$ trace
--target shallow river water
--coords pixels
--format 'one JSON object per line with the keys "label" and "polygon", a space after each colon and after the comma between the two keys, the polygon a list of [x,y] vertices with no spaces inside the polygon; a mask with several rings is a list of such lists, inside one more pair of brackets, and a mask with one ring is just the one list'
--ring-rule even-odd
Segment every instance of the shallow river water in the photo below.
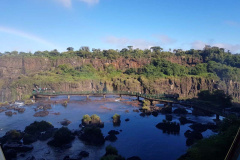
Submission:
{"label": "shallow river water", "polygon": [[[118,138],[116,142],[112,142],[106,141],[104,145],[99,147],[86,145],[76,137],[72,144],[71,148],[63,150],[57,148],[51,147],[46,144],[47,141],[38,141],[33,143],[34,149],[31,151],[26,153],[25,157],[17,156],[19,160],[25,159],[29,156],[33,155],[38,159],[43,158],[47,160],[62,160],[67,155],[78,155],[82,150],[89,152],[89,157],[83,159],[96,160],[105,154],[105,147],[110,144],[117,148],[119,154],[126,158],[133,156],[138,156],[143,160],[174,160],[184,154],[188,148],[186,145],[186,139],[183,133],[190,129],[190,124],[181,125],[179,134],[175,135],[171,134],[163,133],[163,131],[154,126],[166,118],[166,115],[159,113],[158,117],[150,116],[141,117],[140,113],[133,112],[133,109],[137,109],[140,107],[135,107],[122,101],[97,101],[102,99],[102,97],[90,97],[91,101],[86,101],[86,97],[82,96],[71,96],[70,100],[66,108],[60,104],[52,104],[52,109],[49,110],[49,115],[45,117],[33,117],[37,103],[30,106],[23,106],[27,110],[23,113],[19,113],[10,117],[6,116],[4,112],[0,113],[0,136],[3,136],[8,130],[15,129],[24,131],[25,127],[34,122],[44,120],[50,122],[57,128],[63,127],[59,122],[67,119],[73,122],[67,126],[70,130],[79,129],[79,125],[84,114],[89,114],[90,116],[93,114],[97,114],[104,123],[104,128],[101,129],[104,136],[107,136],[108,131],[113,130],[122,130],[117,137]],[[213,122],[214,116],[210,117],[204,116],[193,116],[191,113],[191,109],[188,109],[189,113],[186,117],[196,122],[203,123]],[[113,126],[111,117],[116,113],[121,114],[121,125],[118,127]],[[214,134],[212,131],[208,130],[202,133],[204,138]],[[173,122],[179,122],[180,115],[172,114],[173,118]],[[59,97],[52,98],[51,101],[66,99],[66,96],[57,96]],[[123,97],[124,101],[131,101],[136,99],[136,97],[129,97]],[[108,96],[107,99],[112,98],[110,99],[118,98],[115,96]],[[173,110],[179,107],[184,107],[175,105],[173,106]],[[111,110],[104,109],[100,106],[111,108]],[[126,118],[130,118],[130,121],[126,122]],[[55,115],[56,112],[60,112],[60,115]],[[124,111],[129,110],[129,113]]]}

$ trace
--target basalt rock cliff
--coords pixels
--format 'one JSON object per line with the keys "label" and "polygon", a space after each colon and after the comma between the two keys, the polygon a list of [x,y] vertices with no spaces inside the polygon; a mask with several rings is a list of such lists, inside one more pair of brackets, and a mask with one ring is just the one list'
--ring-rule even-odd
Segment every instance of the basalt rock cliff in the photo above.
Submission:
{"label": "basalt rock cliff", "polygon": [[[78,82],[62,82],[45,84],[45,87],[50,88],[55,91],[87,91],[108,90],[135,91],[143,93],[150,93],[157,94],[155,93],[177,94],[181,97],[187,98],[196,97],[200,90],[206,90],[221,89],[230,94],[236,99],[240,100],[240,83],[229,80],[230,81],[217,81],[200,77],[194,77],[186,76],[188,77],[166,78],[160,78],[156,80],[152,80],[141,78],[132,78],[128,79],[120,78],[113,78],[110,80],[82,80]],[[13,81],[19,78],[19,76],[37,73],[41,71],[47,71],[57,67],[59,64],[68,64],[74,67],[90,64],[95,68],[102,71],[106,65],[112,64],[116,69],[125,70],[131,68],[140,68],[150,63],[151,59],[141,58],[143,59],[132,59],[120,58],[115,60],[99,59],[84,59],[79,57],[75,58],[65,58],[51,59],[43,57],[22,57],[18,56],[8,57],[0,57],[0,95],[3,101],[7,100],[20,99],[25,94],[31,94],[32,90],[34,86],[26,84],[12,88],[10,86]],[[202,59],[192,59],[190,58],[186,59],[183,57],[179,58],[175,57],[166,57],[166,59],[174,63],[193,66],[197,63],[201,63]],[[13,97],[13,89],[15,94]]]}

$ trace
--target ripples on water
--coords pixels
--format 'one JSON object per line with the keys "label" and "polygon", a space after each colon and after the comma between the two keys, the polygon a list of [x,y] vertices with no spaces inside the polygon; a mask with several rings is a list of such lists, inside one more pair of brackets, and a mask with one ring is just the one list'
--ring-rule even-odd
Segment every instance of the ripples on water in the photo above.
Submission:
{"label": "ripples on water", "polygon": [[[117,135],[118,140],[115,142],[106,141],[104,145],[100,147],[86,145],[76,137],[72,143],[72,147],[69,149],[61,150],[57,148],[49,147],[46,142],[40,141],[33,143],[34,147],[32,151],[26,153],[26,157],[22,158],[18,156],[18,159],[26,159],[28,156],[33,155],[37,158],[44,158],[47,160],[61,160],[67,155],[78,155],[83,150],[87,151],[90,153],[89,157],[83,159],[96,160],[105,154],[105,147],[110,144],[118,149],[119,154],[127,158],[133,156],[138,156],[144,160],[154,160],[165,159],[172,160],[176,159],[186,152],[187,148],[184,133],[189,129],[190,124],[181,125],[180,133],[176,135],[168,134],[164,133],[155,127],[158,123],[165,119],[165,115],[160,114],[156,117],[150,116],[141,117],[138,113],[132,111],[138,108],[118,101],[105,102],[101,101],[102,97],[90,97],[91,101],[86,101],[86,97],[80,96],[71,96],[70,102],[66,108],[60,104],[52,104],[52,108],[48,116],[44,117],[34,117],[34,108],[36,108],[37,104],[29,106],[23,106],[27,109],[23,114],[19,113],[10,117],[6,116],[4,112],[0,113],[0,136],[4,135],[6,131],[13,129],[21,130],[24,131],[25,127],[35,121],[45,120],[53,124],[57,128],[63,127],[59,122],[65,119],[69,119],[72,123],[67,127],[70,129],[79,129],[79,125],[84,114],[88,114],[90,115],[95,114],[99,115],[104,124],[104,128],[102,128],[103,135],[107,136],[108,131],[113,130],[122,130],[119,135]],[[198,117],[188,114],[187,117],[196,122],[203,123],[213,122],[214,117],[198,116]],[[111,117],[116,113],[121,114],[121,124],[118,128],[113,126]],[[173,122],[179,122],[180,115],[173,114]],[[214,133],[209,130],[202,133],[204,137],[210,136]],[[51,99],[53,101],[64,99],[66,99],[66,96],[59,96]],[[126,101],[130,101],[136,99],[135,97],[123,97]],[[111,110],[102,109],[100,106],[111,108]],[[115,96],[109,96],[106,98],[118,98]],[[125,118],[129,118],[130,122],[125,122]],[[60,115],[53,115],[57,112],[60,112]],[[190,114],[192,109],[187,109]],[[129,113],[126,113],[125,110],[129,110]],[[174,105],[173,110],[177,107]]]}

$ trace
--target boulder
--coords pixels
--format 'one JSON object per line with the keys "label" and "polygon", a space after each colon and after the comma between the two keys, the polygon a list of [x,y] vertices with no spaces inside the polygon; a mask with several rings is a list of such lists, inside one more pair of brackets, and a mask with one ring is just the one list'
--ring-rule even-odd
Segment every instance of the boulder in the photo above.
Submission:
{"label": "boulder", "polygon": [[164,114],[171,114],[172,112],[172,107],[170,106],[165,107],[161,108],[160,112]]}
{"label": "boulder", "polygon": [[79,136],[79,139],[86,142],[87,144],[92,145],[103,145],[105,142],[105,140],[101,131],[100,128],[96,127],[86,127],[83,129],[83,133]]}
{"label": "boulder", "polygon": [[115,130],[111,130],[107,133],[110,134],[118,135],[119,133],[119,132]]}
{"label": "boulder", "polygon": [[118,139],[117,138],[115,134],[110,134],[104,138],[106,139],[104,140],[110,140],[108,141],[114,142]]}
{"label": "boulder", "polygon": [[155,118],[156,117],[158,116],[158,112],[154,111],[153,110],[152,114]]}
{"label": "boulder", "polygon": [[72,122],[66,119],[65,119],[59,123],[61,123],[61,125],[66,126],[67,126]]}
{"label": "boulder", "polygon": [[10,116],[14,115],[13,114],[13,112],[12,111],[9,111],[5,112],[5,115]]}
{"label": "boulder", "polygon": [[8,143],[3,145],[4,150],[11,149],[12,149],[18,152],[25,152],[29,151],[33,149],[33,146],[31,145],[26,145],[15,143]]}
{"label": "boulder", "polygon": [[36,112],[34,115],[34,117],[44,117],[48,115],[50,113],[47,111],[38,111],[40,112]]}
{"label": "boulder", "polygon": [[137,109],[133,109],[133,112],[137,112],[138,114],[139,110]]}
{"label": "boulder", "polygon": [[18,112],[21,113],[25,112],[26,109],[24,108],[20,108],[19,107]]}
{"label": "boulder", "polygon": [[127,158],[127,160],[141,160],[141,158],[137,156],[134,156]]}
{"label": "boulder", "polygon": [[127,122],[131,120],[128,118],[125,119],[126,123]]}
{"label": "boulder", "polygon": [[163,130],[163,132],[171,133],[175,134],[173,133],[179,133],[180,129],[180,127],[179,123],[173,122],[168,122],[164,121],[162,122],[157,124],[156,127],[159,129]]}
{"label": "boulder", "polygon": [[88,157],[89,156],[89,152],[85,151],[81,151],[79,154],[79,156],[84,157]]}
{"label": "boulder", "polygon": [[186,109],[184,108],[178,108],[174,110],[173,113],[178,114],[187,114],[188,113]]}
{"label": "boulder", "polygon": [[186,138],[190,138],[194,139],[199,140],[203,138],[202,134],[199,132],[187,130],[184,134]]}
{"label": "boulder", "polygon": [[3,151],[4,153],[5,158],[10,160],[16,158],[17,156],[17,154],[16,150],[12,149],[8,149]]}
{"label": "boulder", "polygon": [[29,156],[26,160],[35,160],[37,159],[33,156]]}
{"label": "boulder", "polygon": [[75,137],[69,129],[65,127],[63,127],[59,129],[55,132],[53,139],[47,143],[48,145],[56,147],[68,148],[71,147],[71,144],[70,144],[72,140],[74,140]]}
{"label": "boulder", "polygon": [[26,144],[30,144],[37,141],[37,137],[29,134],[25,134],[23,138],[23,143]]}
{"label": "boulder", "polygon": [[168,121],[172,121],[172,115],[165,115],[165,119]]}
{"label": "boulder", "polygon": [[180,117],[179,120],[182,125],[190,123],[194,123],[194,121],[189,120],[185,117]]}

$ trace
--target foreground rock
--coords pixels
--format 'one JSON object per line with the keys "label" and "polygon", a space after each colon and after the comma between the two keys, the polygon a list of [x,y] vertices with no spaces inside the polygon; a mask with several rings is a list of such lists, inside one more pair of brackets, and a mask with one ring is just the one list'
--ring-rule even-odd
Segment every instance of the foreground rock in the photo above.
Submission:
{"label": "foreground rock", "polygon": [[82,151],[78,154],[82,157],[88,157],[89,156],[89,152],[85,151]]}
{"label": "foreground rock", "polygon": [[194,123],[194,121],[189,120],[185,117],[180,117],[179,120],[182,125],[190,123]]}
{"label": "foreground rock", "polygon": [[55,132],[53,139],[54,140],[49,141],[47,144],[51,146],[58,147],[62,147],[63,145],[67,146],[71,146],[66,144],[70,144],[73,139],[75,138],[71,131],[68,128],[64,127],[63,127],[59,129]]}
{"label": "foreground rock", "polygon": [[5,150],[12,149],[16,151],[17,152],[25,152],[29,151],[33,149],[33,146],[31,145],[26,145],[15,143],[7,143],[3,145],[3,149]]}
{"label": "foreground rock", "polygon": [[12,143],[12,142],[16,143],[20,143],[20,141],[23,137],[23,133],[21,131],[17,130],[11,130],[7,132],[6,133],[3,137],[0,138],[0,143],[3,144],[8,143],[6,142]]}
{"label": "foreground rock", "polygon": [[156,127],[159,129],[163,130],[163,132],[166,132],[170,134],[171,133],[176,134],[174,133],[179,133],[180,129],[180,127],[179,123],[174,122],[170,122],[163,120],[163,122],[157,124]]}
{"label": "foreground rock", "polygon": [[24,131],[25,133],[23,140],[24,144],[29,144],[35,142],[37,140],[41,140],[43,141],[48,139],[52,137],[56,131],[57,129],[52,126],[49,122],[43,121],[39,122],[35,121],[35,122],[26,127]]}
{"label": "foreground rock", "polygon": [[187,114],[188,113],[186,109],[184,108],[178,108],[174,110],[173,113],[178,114]]}
{"label": "foreground rock", "polygon": [[61,125],[66,126],[67,126],[72,122],[66,119],[65,119],[59,123],[61,123]]}
{"label": "foreground rock", "polygon": [[204,124],[198,123],[194,123],[196,124],[193,124],[189,127],[192,129],[197,132],[203,132],[207,130],[208,129],[214,130],[213,131],[217,129],[217,126],[216,125],[212,123]]}
{"label": "foreground rock", "polygon": [[17,114],[16,112],[8,111],[4,113],[6,114],[4,115],[11,116]]}
{"label": "foreground rock", "polygon": [[48,115],[50,113],[47,111],[38,111],[40,112],[36,112],[34,115],[34,117],[44,117]]}
{"label": "foreground rock", "polygon": [[164,114],[171,114],[172,112],[172,107],[171,106],[168,106],[161,108],[160,112]]}
{"label": "foreground rock", "polygon": [[135,156],[127,158],[127,160],[141,160],[141,158],[137,156]]}
{"label": "foreground rock", "polygon": [[115,134],[110,134],[106,136],[105,139],[106,140],[110,140],[108,141],[114,142],[118,139],[117,138]]}
{"label": "foreground rock", "polygon": [[104,136],[103,135],[100,129],[101,128],[96,127],[92,126],[94,127],[87,127],[83,129],[83,133],[79,135],[79,139],[85,142],[90,145],[103,145],[105,142]]}
{"label": "foreground rock", "polygon": [[203,137],[201,133],[199,132],[187,130],[184,134],[187,139],[186,143],[188,147],[189,146],[193,144],[198,140],[202,139]]}
{"label": "foreground rock", "polygon": [[104,156],[100,158],[102,159],[100,160],[125,160],[125,158],[120,155],[118,155],[118,152],[116,148],[111,146],[112,145],[108,145],[106,148],[106,152]]}
{"label": "foreground rock", "polygon": [[35,111],[42,110],[46,111],[47,110],[52,109],[51,105],[49,104],[44,104],[37,106],[35,109]]}

